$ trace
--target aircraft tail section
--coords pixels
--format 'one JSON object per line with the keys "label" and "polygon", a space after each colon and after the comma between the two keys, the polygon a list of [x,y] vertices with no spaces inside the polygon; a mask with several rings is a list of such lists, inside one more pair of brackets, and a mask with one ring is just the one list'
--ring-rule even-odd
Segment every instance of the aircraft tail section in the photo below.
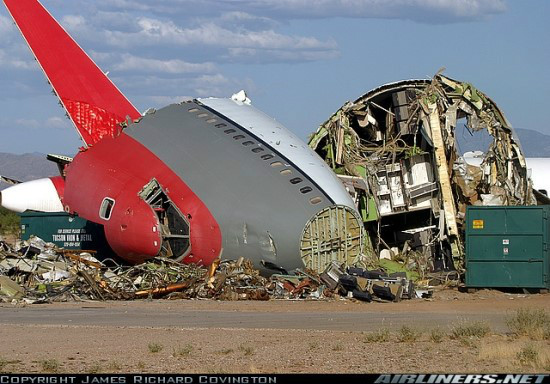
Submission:
{"label": "aircraft tail section", "polygon": [[141,115],[131,103],[62,27],[37,0],[3,0],[6,6],[57,95],[86,145],[90,146],[107,136],[115,137],[121,130],[120,123],[126,120],[128,116],[134,120]]}

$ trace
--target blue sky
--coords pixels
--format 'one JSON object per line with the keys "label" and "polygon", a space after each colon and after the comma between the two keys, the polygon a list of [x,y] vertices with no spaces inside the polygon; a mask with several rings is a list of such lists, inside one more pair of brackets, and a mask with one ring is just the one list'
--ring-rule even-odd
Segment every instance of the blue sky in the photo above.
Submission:
{"label": "blue sky", "polygon": [[[245,88],[253,104],[275,118],[304,139],[343,104],[384,83],[410,78],[430,78],[441,66],[446,68],[445,74],[459,80],[471,82],[498,103],[514,127],[537,130],[550,135],[550,126],[547,122],[550,84],[550,2],[545,0],[506,1],[502,0],[227,0],[223,1],[195,0],[43,0],[42,2],[138,108],[159,107],[190,97],[227,96]],[[0,8],[0,152],[74,153],[81,144],[76,132],[60,107],[5,8]]]}

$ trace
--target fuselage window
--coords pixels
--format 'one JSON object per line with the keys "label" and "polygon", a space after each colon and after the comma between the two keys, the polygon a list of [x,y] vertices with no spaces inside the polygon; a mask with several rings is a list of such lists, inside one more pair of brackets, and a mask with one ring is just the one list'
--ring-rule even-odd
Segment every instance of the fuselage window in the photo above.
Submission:
{"label": "fuselage window", "polygon": [[100,218],[101,218],[105,220],[109,220],[115,203],[115,200],[111,198],[106,197],[102,202],[100,208],[99,214]]}
{"label": "fuselage window", "polygon": [[320,203],[323,200],[319,197],[315,197],[310,199],[310,203],[315,205],[316,204]]}

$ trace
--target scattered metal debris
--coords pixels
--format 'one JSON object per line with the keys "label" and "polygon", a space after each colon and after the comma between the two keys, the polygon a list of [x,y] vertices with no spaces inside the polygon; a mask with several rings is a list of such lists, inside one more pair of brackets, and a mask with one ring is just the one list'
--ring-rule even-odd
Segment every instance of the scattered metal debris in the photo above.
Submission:
{"label": "scattered metal debris", "polygon": [[[404,273],[389,275],[381,271],[368,271],[358,268],[347,268],[347,276],[340,266],[333,262],[321,276],[310,270],[298,270],[295,275],[275,274],[269,278],[263,277],[250,260],[242,258],[235,261],[217,261],[208,267],[180,263],[170,259],[159,257],[142,264],[132,266],[118,265],[111,258],[101,261],[89,252],[62,249],[37,237],[32,237],[15,250],[0,241],[0,301],[8,302],[43,303],[65,301],[106,300],[131,300],[163,297],[169,299],[263,300],[276,299],[292,300],[342,298],[347,297],[370,301],[374,298],[392,301],[397,301],[404,297],[412,298],[414,289]],[[348,276],[355,281],[355,287],[351,288],[342,277]],[[348,291],[352,291],[354,295],[348,295]]]}
{"label": "scattered metal debris", "polygon": [[407,277],[407,274],[403,272],[397,272],[389,274],[381,270],[367,270],[355,267],[348,267],[345,274],[340,266],[334,261],[320,277],[327,286],[337,288],[342,295],[369,302],[375,299],[387,301],[399,301],[404,298],[412,299],[415,294],[415,287],[413,281]]}
{"label": "scattered metal debris", "polygon": [[[370,252],[374,260],[396,260],[417,273],[420,280],[438,278],[433,272],[463,270],[463,230],[466,205],[528,205],[536,203],[527,173],[525,160],[512,128],[500,110],[492,100],[468,83],[453,80],[438,73],[432,80],[410,80],[384,85],[343,106],[311,136],[309,144],[331,167],[339,176],[354,199],[360,211],[370,239]],[[494,138],[480,167],[468,165],[460,156],[455,139],[455,127],[463,125],[471,132],[485,129]],[[443,279],[458,278],[458,273],[444,275]]]}

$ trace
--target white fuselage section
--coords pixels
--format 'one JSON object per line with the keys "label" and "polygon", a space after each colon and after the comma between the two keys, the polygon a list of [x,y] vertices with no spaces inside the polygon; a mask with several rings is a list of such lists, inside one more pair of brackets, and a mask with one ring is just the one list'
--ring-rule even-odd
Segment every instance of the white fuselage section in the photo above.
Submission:
{"label": "white fuselage section", "polygon": [[[528,175],[532,181],[534,189],[540,191],[548,196],[550,189],[550,158],[525,158],[528,171]],[[483,159],[482,153],[472,152],[468,152],[463,155],[466,162],[471,165],[480,166]]]}
{"label": "white fuselage section", "polygon": [[202,104],[219,112],[271,146],[290,161],[312,179],[335,203],[355,209],[355,205],[348,192],[342,187],[342,183],[335,174],[319,156],[300,139],[276,120],[246,102],[223,98],[206,98],[198,99]]}

